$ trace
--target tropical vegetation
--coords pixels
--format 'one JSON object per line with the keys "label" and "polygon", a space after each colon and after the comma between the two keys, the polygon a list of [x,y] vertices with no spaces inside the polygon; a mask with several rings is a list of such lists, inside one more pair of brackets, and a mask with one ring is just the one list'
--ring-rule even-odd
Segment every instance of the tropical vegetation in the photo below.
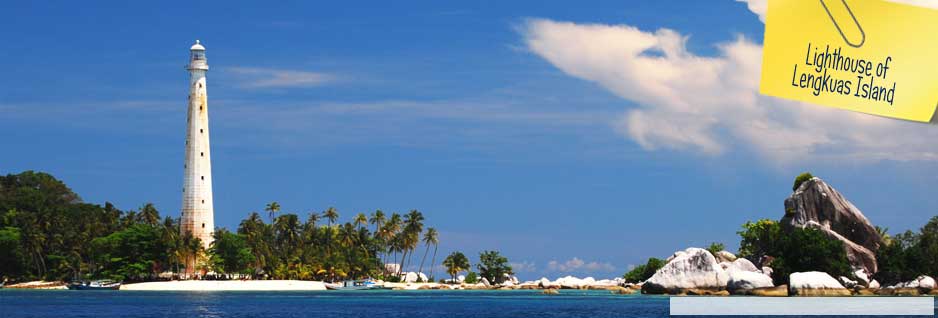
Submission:
{"label": "tropical vegetation", "polygon": [[[309,212],[304,221],[295,213],[283,213],[280,203],[272,202],[265,206],[266,220],[257,212],[250,213],[233,232],[219,227],[214,232],[212,245],[206,250],[199,239],[180,232],[179,219],[161,215],[153,204],[145,204],[138,209],[122,211],[107,201],[103,206],[85,202],[61,181],[46,173],[27,171],[0,177],[0,281],[59,280],[106,278],[129,281],[139,281],[179,277],[179,273],[213,274],[222,277],[247,277],[257,279],[300,279],[333,280],[370,277],[389,278],[401,275],[404,268],[434,269],[440,234],[433,228],[425,228],[423,212],[414,209],[405,214],[392,213],[388,215],[379,209],[369,215],[358,213],[348,222],[340,223],[338,209],[330,207],[320,212]],[[402,265],[390,272],[384,264],[392,259],[396,264],[399,256]],[[187,264],[195,264],[195,268],[185,268]]]}

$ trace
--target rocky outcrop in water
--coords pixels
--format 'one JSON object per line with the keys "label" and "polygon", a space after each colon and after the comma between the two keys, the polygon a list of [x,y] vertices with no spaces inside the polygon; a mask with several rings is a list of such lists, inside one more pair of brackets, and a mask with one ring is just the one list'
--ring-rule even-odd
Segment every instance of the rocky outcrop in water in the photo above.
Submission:
{"label": "rocky outcrop in water", "polygon": [[863,269],[870,273],[875,273],[877,268],[875,252],[882,243],[882,239],[874,227],[861,211],[845,198],[839,192],[819,178],[815,177],[802,183],[790,197],[785,200],[785,216],[781,219],[780,223],[784,229],[799,228],[814,228],[820,230],[832,239],[841,241],[845,248],[848,259],[854,268]]}

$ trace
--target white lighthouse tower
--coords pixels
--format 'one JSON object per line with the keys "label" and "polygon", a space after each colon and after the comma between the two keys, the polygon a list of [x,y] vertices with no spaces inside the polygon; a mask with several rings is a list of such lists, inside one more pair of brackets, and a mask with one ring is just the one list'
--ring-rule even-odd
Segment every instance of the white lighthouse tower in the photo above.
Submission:
{"label": "white lighthouse tower", "polygon": [[[213,240],[214,220],[210,147],[207,97],[206,90],[206,73],[209,69],[204,48],[197,39],[195,44],[191,46],[189,63],[186,68],[190,74],[188,104],[186,147],[182,204],[180,228],[183,235],[189,233],[194,237],[200,238],[204,248],[208,248]],[[187,271],[192,272],[194,261],[187,262]]]}

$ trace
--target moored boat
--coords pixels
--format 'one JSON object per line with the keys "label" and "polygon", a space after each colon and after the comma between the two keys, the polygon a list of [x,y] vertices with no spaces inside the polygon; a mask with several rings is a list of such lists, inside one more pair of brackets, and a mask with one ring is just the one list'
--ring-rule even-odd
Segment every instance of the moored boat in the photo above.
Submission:
{"label": "moored boat", "polygon": [[373,281],[365,280],[350,280],[348,281],[344,281],[340,283],[331,283],[324,284],[328,290],[371,290],[390,289],[386,287],[378,284]]}
{"label": "moored boat", "polygon": [[97,281],[72,282],[66,286],[70,290],[119,290],[122,283],[108,280],[99,280]]}

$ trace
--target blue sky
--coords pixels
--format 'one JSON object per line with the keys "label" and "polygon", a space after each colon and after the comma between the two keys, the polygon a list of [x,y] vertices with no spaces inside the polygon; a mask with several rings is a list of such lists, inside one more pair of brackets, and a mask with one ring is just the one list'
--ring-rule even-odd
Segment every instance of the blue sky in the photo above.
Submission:
{"label": "blue sky", "polygon": [[[676,250],[718,241],[736,250],[738,225],[750,219],[779,218],[794,175],[808,169],[836,186],[875,223],[896,231],[920,227],[938,208],[935,126],[900,122],[754,96],[763,24],[744,2],[726,1],[570,1],[379,2],[312,3],[166,2],[155,8],[134,2],[58,3],[7,2],[0,5],[0,68],[0,143],[6,151],[0,157],[0,174],[39,169],[63,179],[89,203],[108,200],[127,210],[152,201],[165,214],[178,215],[184,148],[187,47],[197,38],[206,46],[211,69],[208,78],[217,226],[233,229],[242,218],[273,200],[301,215],[335,206],[346,220],[357,212],[421,210],[441,233],[441,253],[498,249],[509,257],[523,279],[567,274],[615,277],[650,256],[665,257]],[[651,73],[635,61],[655,61],[661,68]]]}

